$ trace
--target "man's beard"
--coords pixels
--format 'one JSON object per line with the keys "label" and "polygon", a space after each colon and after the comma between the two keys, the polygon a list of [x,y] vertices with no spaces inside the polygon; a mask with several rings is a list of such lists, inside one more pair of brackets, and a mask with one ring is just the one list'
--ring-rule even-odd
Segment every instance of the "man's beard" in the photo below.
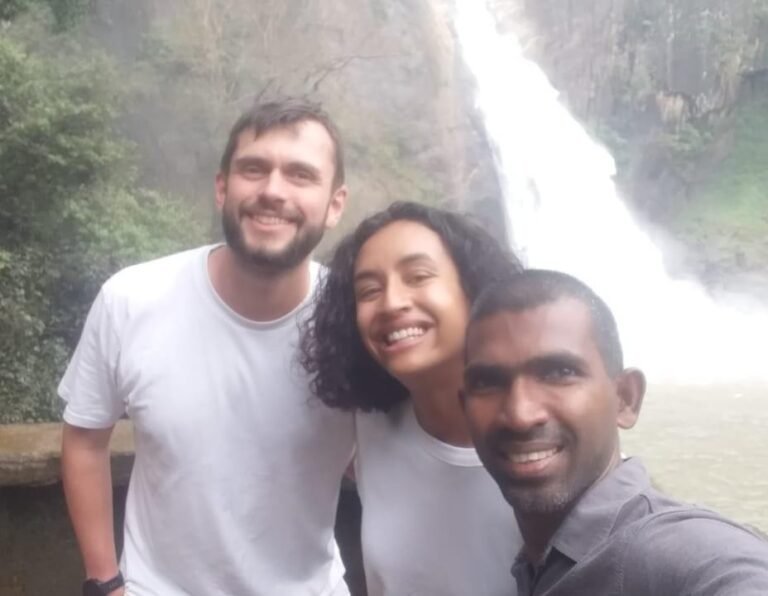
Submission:
{"label": "man's beard", "polygon": [[553,490],[545,491],[528,490],[524,489],[507,487],[504,491],[504,495],[509,504],[518,512],[522,514],[537,515],[545,514],[550,515],[564,511],[570,507],[573,502],[583,494],[584,489],[575,487],[561,486]]}
{"label": "man's beard", "polygon": [[503,477],[498,478],[504,496],[510,505],[521,514],[538,515],[551,515],[561,513],[568,510],[597,482],[606,474],[599,469],[590,469],[560,478],[546,486],[529,486],[516,484],[512,481]]}
{"label": "man's beard", "polygon": [[[575,500],[581,496],[593,479],[578,470],[570,467],[562,477],[552,479],[544,484],[515,479],[507,476],[506,472],[497,466],[495,460],[490,460],[489,470],[499,485],[506,500],[519,513],[534,515],[551,515],[567,510]],[[566,456],[569,451],[567,447],[573,444],[574,440],[570,432],[554,424],[550,423],[542,427],[538,427],[527,432],[514,432],[507,429],[499,429],[486,439],[500,453],[507,451],[510,445],[530,443],[537,440],[540,444],[559,446]]]}
{"label": "man's beard", "polygon": [[243,210],[239,209],[234,213],[225,207],[222,212],[222,226],[226,243],[240,260],[264,272],[276,274],[293,269],[303,262],[319,244],[324,234],[325,229],[322,224],[316,225],[308,224],[305,219],[297,220],[293,219],[298,231],[286,246],[277,251],[264,248],[249,247],[245,239],[241,224]]}

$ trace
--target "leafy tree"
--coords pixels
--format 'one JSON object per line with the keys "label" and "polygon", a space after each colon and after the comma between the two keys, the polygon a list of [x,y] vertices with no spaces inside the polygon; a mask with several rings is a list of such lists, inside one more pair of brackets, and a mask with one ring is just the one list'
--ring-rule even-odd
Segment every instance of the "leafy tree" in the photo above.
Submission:
{"label": "leafy tree", "polygon": [[64,66],[61,60],[30,53],[24,46],[7,38],[0,40],[0,423],[57,419],[60,411],[54,388],[77,338],[83,319],[101,283],[113,272],[127,264],[172,251],[198,241],[203,235],[199,219],[177,200],[136,186],[130,146],[112,129],[122,92],[109,61],[91,52]]}
{"label": "leafy tree", "polygon": [[10,21],[17,17],[31,8],[36,5],[44,5],[48,7],[55,21],[55,29],[59,31],[63,30],[70,26],[83,16],[92,0],[0,0],[0,21]]}

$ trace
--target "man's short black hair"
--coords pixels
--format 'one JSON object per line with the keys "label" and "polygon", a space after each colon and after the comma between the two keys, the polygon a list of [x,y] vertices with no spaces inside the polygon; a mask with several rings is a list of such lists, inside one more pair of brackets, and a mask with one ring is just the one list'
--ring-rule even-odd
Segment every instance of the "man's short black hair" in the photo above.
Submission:
{"label": "man's short black hair", "polygon": [[334,167],[333,190],[344,184],[345,176],[343,149],[340,135],[336,126],[329,116],[318,104],[296,98],[288,98],[282,100],[263,103],[256,103],[243,113],[235,123],[230,131],[228,140],[220,162],[220,171],[225,174],[229,173],[232,158],[236,150],[239,136],[243,131],[250,130],[258,137],[268,131],[283,128],[290,128],[302,122],[313,121],[323,126],[331,138],[334,150]]}
{"label": "man's short black hair", "polygon": [[617,376],[623,369],[623,354],[615,318],[606,303],[585,283],[572,276],[561,272],[548,270],[529,269],[514,275],[511,279],[484,289],[473,305],[470,316],[470,324],[500,312],[518,312],[531,309],[554,302],[562,298],[570,298],[580,301],[589,309],[595,340],[606,370],[610,376]]}

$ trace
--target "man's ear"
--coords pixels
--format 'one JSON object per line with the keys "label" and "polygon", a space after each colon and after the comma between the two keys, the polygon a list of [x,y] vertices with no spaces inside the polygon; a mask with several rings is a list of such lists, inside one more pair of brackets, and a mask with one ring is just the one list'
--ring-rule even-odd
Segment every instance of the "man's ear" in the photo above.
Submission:
{"label": "man's ear", "polygon": [[219,171],[216,176],[215,183],[215,203],[218,210],[221,211],[223,207],[226,197],[227,184],[226,180],[226,176],[223,172]]}
{"label": "man's ear", "polygon": [[325,224],[326,229],[332,229],[337,225],[342,215],[345,208],[348,195],[348,188],[345,183],[343,184],[332,193],[327,212]]}
{"label": "man's ear", "polygon": [[616,379],[616,390],[620,401],[617,422],[618,427],[625,430],[633,427],[637,423],[646,389],[646,382],[645,377],[641,370],[633,368],[629,368],[622,371]]}

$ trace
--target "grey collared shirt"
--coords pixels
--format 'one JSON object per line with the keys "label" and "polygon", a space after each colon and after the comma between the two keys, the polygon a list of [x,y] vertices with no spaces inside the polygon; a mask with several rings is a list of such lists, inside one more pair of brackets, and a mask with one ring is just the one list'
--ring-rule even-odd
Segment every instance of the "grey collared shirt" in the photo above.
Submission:
{"label": "grey collared shirt", "polygon": [[519,556],[512,570],[518,585],[518,596],[768,596],[768,542],[749,530],[711,511],[676,502],[653,489],[648,475],[640,461],[633,458],[622,463],[581,498],[553,537],[541,566],[535,567]]}

